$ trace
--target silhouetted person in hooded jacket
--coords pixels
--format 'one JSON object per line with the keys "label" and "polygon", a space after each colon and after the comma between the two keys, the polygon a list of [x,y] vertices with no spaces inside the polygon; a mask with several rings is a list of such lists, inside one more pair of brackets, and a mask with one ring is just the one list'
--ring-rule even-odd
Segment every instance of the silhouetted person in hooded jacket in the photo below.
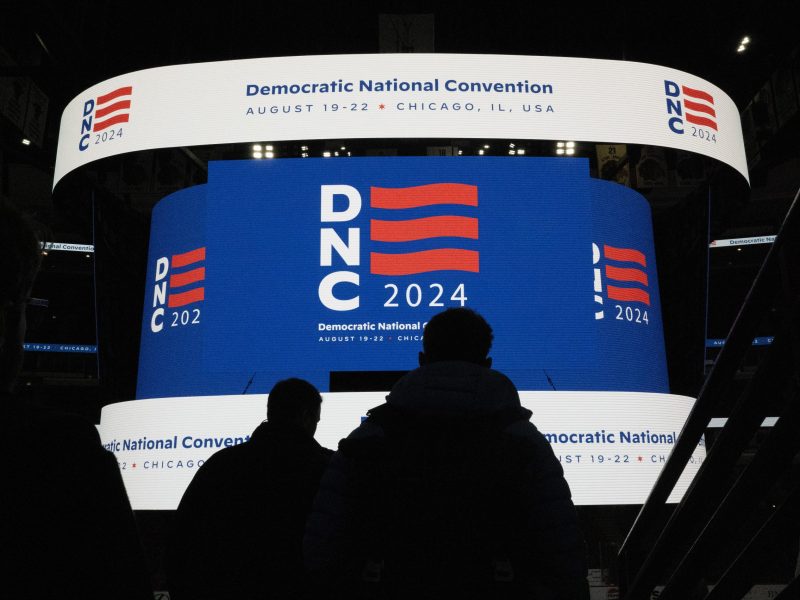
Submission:
{"label": "silhouetted person in hooded jacket", "polygon": [[114,455],[103,448],[95,425],[81,417],[25,404],[14,392],[14,384],[22,364],[26,306],[41,259],[41,245],[29,223],[16,211],[0,206],[0,411],[0,455],[4,458],[0,488],[0,538],[3,548],[0,570],[3,597],[48,599],[57,598],[153,600],[143,552],[131,508]]}
{"label": "silhouetted person in hooded jacket", "polygon": [[169,550],[167,570],[168,586],[173,600],[202,599],[300,598],[305,591],[305,578],[302,561],[302,539],[306,518],[331,452],[320,446],[313,438],[319,420],[322,399],[318,391],[308,382],[298,379],[287,379],[276,384],[268,395],[267,420],[259,425],[247,442],[221,450],[211,456],[198,471],[184,494],[177,511],[173,540]]}
{"label": "silhouetted person in hooded jacket", "polygon": [[549,443],[529,420],[531,412],[521,407],[517,390],[509,379],[491,368],[492,329],[482,317],[470,309],[456,307],[435,315],[425,327],[419,368],[407,374],[392,389],[384,404],[369,411],[367,419],[340,444],[321,483],[304,539],[305,562],[320,598],[465,599],[505,598],[588,600],[586,549],[563,470]]}

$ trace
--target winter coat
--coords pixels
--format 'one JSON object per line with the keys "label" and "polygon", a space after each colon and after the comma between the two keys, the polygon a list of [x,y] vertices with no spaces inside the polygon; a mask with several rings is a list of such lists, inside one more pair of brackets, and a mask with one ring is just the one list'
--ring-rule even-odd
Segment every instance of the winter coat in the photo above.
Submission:
{"label": "winter coat", "polygon": [[322,474],[331,454],[298,426],[265,422],[258,427],[247,442],[221,450],[211,456],[198,471],[184,494],[177,511],[174,531],[168,552],[167,576],[171,597],[177,600],[204,598],[296,598],[302,594],[304,579],[301,546],[305,523]]}
{"label": "winter coat", "polygon": [[[524,458],[516,488],[520,497],[515,499],[522,508],[514,538],[521,541],[514,568],[519,580],[528,580],[529,597],[577,599],[588,598],[585,546],[568,485],[559,462],[545,438],[527,418],[515,420],[504,427],[503,434],[511,440]],[[364,515],[358,514],[357,464],[343,449],[353,441],[380,440],[385,434],[384,428],[369,417],[340,444],[323,479],[306,529],[304,552],[306,567],[324,590],[327,585],[340,586],[342,577],[359,577],[361,566],[346,563],[355,550],[354,542]],[[466,362],[440,362],[427,365],[411,372],[398,382],[387,397],[387,405],[425,419],[490,418],[505,411],[517,409],[530,416],[530,412],[520,408],[519,395],[512,382],[499,372]]]}

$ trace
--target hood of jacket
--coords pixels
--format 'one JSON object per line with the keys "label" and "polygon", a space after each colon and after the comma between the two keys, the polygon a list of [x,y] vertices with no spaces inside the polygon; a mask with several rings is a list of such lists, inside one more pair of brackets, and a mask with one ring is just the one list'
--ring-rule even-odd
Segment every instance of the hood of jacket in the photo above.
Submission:
{"label": "hood of jacket", "polygon": [[520,406],[519,395],[516,388],[509,378],[497,371],[467,362],[455,361],[448,361],[429,364],[412,371],[397,382],[387,397],[387,402],[395,407],[433,415],[461,415],[466,416],[488,414],[507,408]]}

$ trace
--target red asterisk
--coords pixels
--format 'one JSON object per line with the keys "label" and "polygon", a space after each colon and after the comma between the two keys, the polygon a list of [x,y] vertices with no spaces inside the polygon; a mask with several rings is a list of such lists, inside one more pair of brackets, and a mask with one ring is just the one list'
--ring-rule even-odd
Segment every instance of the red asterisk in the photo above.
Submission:
{"label": "red asterisk", "polygon": [[137,464],[136,466],[136,463],[132,463],[132,468],[136,468]]}
{"label": "red asterisk", "polygon": [[384,110],[385,109],[385,105],[383,104],[379,104],[379,108],[380,110]]}
{"label": "red asterisk", "polygon": [[640,462],[644,461],[643,460],[643,457],[642,456],[638,456],[637,460]]}

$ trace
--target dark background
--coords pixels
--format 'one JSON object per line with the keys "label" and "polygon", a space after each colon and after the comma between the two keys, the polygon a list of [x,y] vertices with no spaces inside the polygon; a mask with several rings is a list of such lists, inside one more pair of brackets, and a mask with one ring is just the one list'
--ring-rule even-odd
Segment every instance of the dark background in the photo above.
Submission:
{"label": "dark background", "polygon": [[[81,412],[98,422],[101,406],[134,397],[150,209],[157,200],[174,190],[204,181],[207,160],[248,157],[244,145],[162,150],[105,160],[65,177],[53,195],[51,189],[60,114],[67,103],[88,87],[110,77],[140,69],[181,63],[275,56],[378,52],[380,45],[379,14],[433,14],[435,52],[573,56],[644,62],[677,68],[706,79],[728,93],[742,112],[751,187],[730,169],[713,161],[666,151],[667,183],[646,188],[634,177],[631,185],[646,197],[652,206],[670,380],[673,393],[696,395],[718,350],[706,348],[705,338],[724,338],[770,245],[708,250],[708,240],[775,234],[800,183],[800,59],[797,54],[799,25],[791,2],[660,3],[640,2],[573,3],[493,2],[467,8],[464,3],[424,3],[172,2],[0,1],[0,98],[29,95],[33,85],[47,100],[38,104],[41,119],[15,118],[5,104],[0,106],[0,202],[13,204],[34,218],[54,241],[95,244],[96,253],[50,252],[33,294],[48,303],[31,311],[29,341],[98,344],[98,354],[28,353],[22,384],[31,398]],[[586,509],[581,514],[590,544],[591,567],[608,567],[637,507],[607,507],[601,512]],[[313,156],[346,142],[355,156],[383,149],[402,155],[426,154],[429,146],[457,146],[474,155],[485,140],[304,140]],[[167,517],[150,516],[139,521],[151,555],[155,586],[163,580],[159,560]],[[341,373],[336,382],[340,388],[385,389],[386,376]],[[776,572],[792,568],[797,553],[796,540],[776,541],[787,563],[774,562]],[[579,140],[577,155],[589,157],[595,177],[615,177],[598,170],[594,144]],[[552,155],[552,142],[526,142],[528,155]],[[275,144],[278,156],[300,156],[300,142]],[[640,162],[642,148],[627,146],[630,171]],[[493,153],[504,154],[507,140],[492,140]],[[745,53],[735,51],[744,35],[752,39]],[[746,364],[738,375],[743,387],[751,372]],[[773,323],[766,321],[760,334],[775,334]],[[618,98],[608,98],[608,104],[625,111]],[[730,403],[717,411],[724,417]],[[754,347],[752,365],[761,350]]]}

